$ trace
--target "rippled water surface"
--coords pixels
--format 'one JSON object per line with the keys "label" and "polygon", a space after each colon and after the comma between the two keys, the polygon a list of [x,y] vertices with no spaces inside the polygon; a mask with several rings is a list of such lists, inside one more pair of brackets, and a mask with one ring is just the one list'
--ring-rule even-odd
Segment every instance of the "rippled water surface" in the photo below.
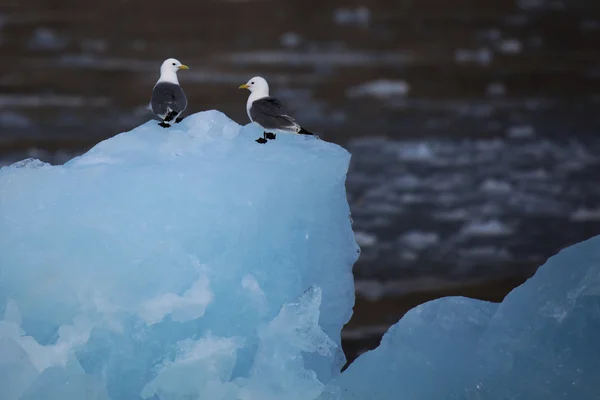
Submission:
{"label": "rippled water surface", "polygon": [[146,108],[161,60],[174,55],[193,68],[179,75],[190,100],[189,112],[212,108],[220,109],[239,122],[246,122],[245,93],[236,87],[257,73],[268,77],[273,93],[284,100],[304,124],[341,144],[351,137],[364,136],[402,137],[513,136],[533,134],[540,136],[569,136],[596,135],[599,126],[600,84],[600,3],[589,1],[532,0],[475,2],[463,0],[389,1],[322,1],[317,8],[308,2],[292,1],[283,3],[270,0],[228,1],[159,1],[115,0],[97,2],[10,0],[0,5],[0,127],[1,156],[5,159],[21,158],[32,146],[42,149],[44,157],[58,162],[67,157],[58,150],[78,152],[111,135],[130,128],[150,118]]}

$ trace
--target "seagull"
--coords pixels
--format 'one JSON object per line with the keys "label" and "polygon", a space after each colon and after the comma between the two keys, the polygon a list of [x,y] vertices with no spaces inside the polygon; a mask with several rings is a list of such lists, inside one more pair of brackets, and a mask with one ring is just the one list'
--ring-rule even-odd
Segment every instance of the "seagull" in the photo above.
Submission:
{"label": "seagull", "polygon": [[182,70],[189,70],[188,66],[182,64],[177,59],[169,58],[162,63],[160,70],[160,77],[152,90],[151,107],[154,113],[162,120],[158,125],[164,128],[168,128],[172,125],[172,121],[179,123],[183,118],[179,117],[187,107],[187,99],[178,81],[177,75],[177,71]]}
{"label": "seagull", "polygon": [[289,114],[280,101],[273,97],[269,96],[269,86],[267,82],[264,78],[258,76],[251,79],[245,84],[239,86],[239,89],[247,89],[251,92],[248,98],[246,107],[248,116],[252,122],[260,127],[264,130],[263,137],[255,141],[261,144],[267,143],[267,139],[276,139],[276,134],[280,132],[309,135],[315,135],[302,128]]}

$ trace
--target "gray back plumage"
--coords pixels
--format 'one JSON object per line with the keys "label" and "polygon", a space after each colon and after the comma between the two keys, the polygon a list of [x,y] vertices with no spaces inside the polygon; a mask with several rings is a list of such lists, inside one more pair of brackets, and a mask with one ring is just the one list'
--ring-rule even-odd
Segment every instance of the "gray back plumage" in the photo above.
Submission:
{"label": "gray back plumage", "polygon": [[181,113],[187,108],[187,99],[181,87],[177,84],[166,82],[160,82],[155,85],[152,93],[151,106],[155,114],[160,115],[166,115],[169,109],[174,112]]}
{"label": "gray back plumage", "polygon": [[250,108],[250,116],[253,121],[259,124],[266,129],[270,129],[293,130],[297,125],[294,119],[289,114],[281,102],[277,99],[269,96],[255,101],[252,104]]}

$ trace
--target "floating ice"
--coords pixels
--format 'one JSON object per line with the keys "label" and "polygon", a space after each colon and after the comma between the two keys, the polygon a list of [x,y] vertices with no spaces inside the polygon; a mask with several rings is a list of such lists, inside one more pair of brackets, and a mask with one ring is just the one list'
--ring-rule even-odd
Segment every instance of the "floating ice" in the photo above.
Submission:
{"label": "floating ice", "polygon": [[488,178],[480,186],[480,190],[492,194],[505,194],[509,193],[513,190],[512,186],[509,182],[498,180],[492,178]]}
{"label": "floating ice", "polygon": [[410,87],[408,83],[404,81],[397,81],[387,80],[379,80],[367,82],[351,88],[346,91],[347,96],[351,98],[360,97],[372,97],[384,99],[400,96],[404,96],[408,94]]}
{"label": "floating ice", "polygon": [[301,44],[301,43],[303,39],[300,35],[294,32],[287,32],[280,37],[280,42],[284,47],[293,48],[294,48]]}
{"label": "floating ice", "polygon": [[467,236],[489,236],[510,235],[513,231],[510,227],[500,221],[496,220],[492,220],[488,221],[471,221],[467,224],[461,229],[460,234]]}
{"label": "floating ice", "polygon": [[588,221],[600,220],[600,209],[594,209],[580,208],[571,213],[570,220],[579,222]]}
{"label": "floating ice", "polygon": [[486,89],[486,93],[491,96],[502,96],[506,94],[506,87],[503,83],[499,82],[489,83]]}
{"label": "floating ice", "polygon": [[471,63],[478,64],[483,66],[487,66],[492,62],[493,58],[493,54],[491,50],[487,48],[481,48],[476,50],[466,49],[456,49],[454,54],[456,62],[460,64],[466,64]]}
{"label": "floating ice", "polygon": [[513,126],[508,129],[507,133],[509,138],[530,138],[534,136],[535,136],[535,130],[533,126],[527,125],[519,125],[517,126]]}
{"label": "floating ice", "polygon": [[334,20],[337,24],[342,25],[346,25],[367,26],[370,20],[371,14],[369,9],[361,6],[355,9],[347,8],[339,8],[334,11]]}
{"label": "floating ice", "polygon": [[55,32],[47,28],[39,28],[35,30],[29,42],[29,48],[33,50],[60,50],[66,47],[68,43],[68,40]]}
{"label": "floating ice", "polygon": [[23,129],[30,128],[34,125],[31,120],[19,113],[10,111],[4,111],[0,113],[0,126],[4,127],[4,129]]}
{"label": "floating ice", "polygon": [[[414,309],[389,331],[378,349],[362,356],[341,375],[344,357],[340,347],[340,330],[350,317],[354,296],[351,269],[359,251],[352,232],[344,185],[350,155],[342,148],[311,137],[283,135],[261,147],[253,141],[261,132],[251,126],[241,127],[213,110],[190,116],[173,129],[163,130],[153,121],[101,143],[84,155],[58,167],[30,160],[0,170],[0,400],[238,400],[541,399],[597,399],[600,395],[596,371],[600,370],[600,237],[570,248],[547,262],[529,282],[512,292],[501,305],[459,298],[441,299]],[[375,296],[406,288],[368,286]]]}
{"label": "floating ice", "polygon": [[84,155],[57,167],[30,160],[0,170],[0,396],[1,400],[52,399],[162,399],[304,399],[316,397],[330,378],[337,375],[345,361],[340,345],[341,328],[349,319],[354,298],[351,269],[358,252],[350,222],[344,184],[350,154],[340,147],[311,137],[283,135],[263,146],[253,142],[261,133],[251,126],[241,127],[214,110],[190,116],[174,129],[164,130],[153,121],[98,144]]}
{"label": "floating ice", "polygon": [[523,47],[521,42],[517,39],[506,39],[499,44],[499,48],[500,52],[507,54],[516,54],[521,52]]}
{"label": "floating ice", "polygon": [[514,399],[533,400],[564,399],[591,400],[600,398],[598,375],[600,368],[600,312],[600,236],[564,250],[541,267],[533,278],[509,294],[501,305],[462,298],[445,298],[424,304],[411,311],[386,333],[379,348],[361,356],[338,378],[329,384],[321,399],[350,400],[376,399],[431,400]]}
{"label": "floating ice", "polygon": [[357,243],[361,246],[368,247],[375,245],[377,242],[377,237],[374,235],[370,233],[358,231],[359,232],[355,232],[355,239]]}
{"label": "floating ice", "polygon": [[399,241],[405,245],[417,251],[421,251],[438,243],[439,241],[439,236],[437,233],[429,232],[411,231],[406,233],[401,237]]}

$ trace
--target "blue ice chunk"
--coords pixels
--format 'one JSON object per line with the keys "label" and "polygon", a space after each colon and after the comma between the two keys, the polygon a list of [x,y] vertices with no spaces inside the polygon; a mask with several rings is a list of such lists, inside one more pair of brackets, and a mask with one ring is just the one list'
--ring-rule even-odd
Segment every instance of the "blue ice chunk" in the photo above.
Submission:
{"label": "blue ice chunk", "polygon": [[29,158],[16,162],[11,165],[11,167],[16,168],[41,168],[50,166],[50,164],[42,162],[42,161],[36,159],[30,158]]}
{"label": "blue ice chunk", "polygon": [[259,400],[520,399],[599,399],[600,339],[600,236],[570,248],[549,260],[534,277],[497,304],[459,298],[445,298],[417,307],[389,330],[378,349],[363,355],[340,375],[344,359],[340,346],[340,330],[350,317],[354,296],[351,268],[358,254],[350,222],[344,184],[350,155],[342,148],[311,137],[284,134],[262,146],[253,141],[263,133],[251,125],[241,127],[214,110],[193,115],[167,131],[150,122],[99,144],[87,153],[59,167],[30,161],[0,169],[0,387],[1,400],[141,400],[182,400],[204,398],[215,400]]}
{"label": "blue ice chunk", "polygon": [[501,305],[462,298],[445,298],[424,304],[411,311],[387,332],[378,348],[363,355],[327,387],[321,399],[380,399],[401,398],[405,400],[422,399],[487,399],[566,399],[589,400],[600,398],[600,286],[600,235],[564,250],[547,261],[530,280],[510,293]]}
{"label": "blue ice chunk", "polygon": [[74,399],[97,400],[110,400],[103,385],[93,377],[85,374],[77,374],[69,373],[66,369],[58,367],[51,367],[44,370],[27,390],[20,398],[20,400],[55,400]]}
{"label": "blue ice chunk", "polygon": [[0,337],[0,391],[4,400],[18,400],[23,392],[28,388],[38,375],[38,372],[30,361],[27,354],[16,341],[7,337]]}
{"label": "blue ice chunk", "polygon": [[[326,382],[338,375],[344,360],[340,345],[340,330],[350,317],[354,298],[352,267],[359,253],[351,228],[345,192],[345,178],[350,156],[343,148],[309,136],[281,135],[263,146],[254,141],[263,133],[251,125],[241,127],[216,110],[190,116],[170,130],[161,128],[153,121],[100,143],[85,154],[57,167],[31,161],[0,169],[0,312],[8,310],[0,334],[11,363],[26,371],[24,383],[9,384],[11,393],[24,392],[27,400],[41,395],[44,387],[62,400],[81,399],[81,391],[103,388],[111,400],[212,398],[304,398],[305,393],[318,394]],[[76,389],[65,386],[65,382],[77,382]],[[16,354],[27,354],[21,365]],[[11,378],[2,373],[0,383]],[[0,388],[2,400],[7,389]]]}

